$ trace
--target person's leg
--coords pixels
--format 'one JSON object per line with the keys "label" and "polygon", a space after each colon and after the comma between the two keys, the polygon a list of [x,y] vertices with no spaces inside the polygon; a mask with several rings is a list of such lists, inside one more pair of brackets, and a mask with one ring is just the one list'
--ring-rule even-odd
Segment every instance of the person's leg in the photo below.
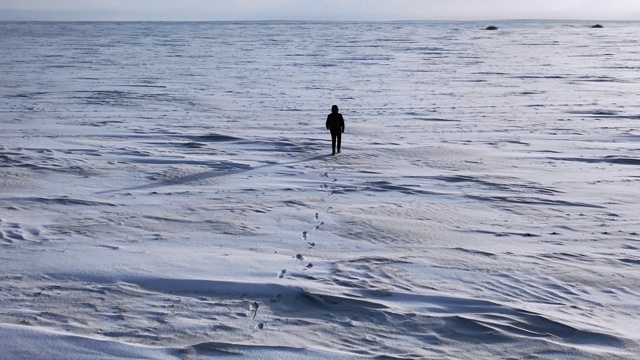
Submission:
{"label": "person's leg", "polygon": [[332,142],[332,154],[335,154],[336,150],[336,139],[337,135],[333,132],[331,132]]}
{"label": "person's leg", "polygon": [[340,153],[341,152],[340,148],[341,150],[341,134],[339,131],[337,134],[337,153]]}

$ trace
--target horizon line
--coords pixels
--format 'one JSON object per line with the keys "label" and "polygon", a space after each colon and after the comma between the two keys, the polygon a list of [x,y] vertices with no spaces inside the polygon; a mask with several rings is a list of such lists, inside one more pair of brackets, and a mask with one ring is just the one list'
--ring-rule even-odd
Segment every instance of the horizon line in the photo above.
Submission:
{"label": "horizon line", "polygon": [[300,22],[313,23],[381,23],[386,22],[390,23],[395,22],[423,22],[446,23],[463,23],[486,22],[532,22],[536,21],[551,22],[640,22],[640,20],[631,20],[603,19],[599,20],[593,19],[577,19],[533,18],[506,18],[504,19],[483,19],[465,20],[443,19],[407,19],[385,20],[330,20],[278,19],[249,19],[227,20],[119,20],[115,19],[109,20],[102,19],[84,20],[52,20],[20,19],[0,19],[0,22],[91,22],[162,22],[167,23],[171,22],[178,23],[233,23],[244,22],[248,23],[267,22],[279,22],[302,23]]}

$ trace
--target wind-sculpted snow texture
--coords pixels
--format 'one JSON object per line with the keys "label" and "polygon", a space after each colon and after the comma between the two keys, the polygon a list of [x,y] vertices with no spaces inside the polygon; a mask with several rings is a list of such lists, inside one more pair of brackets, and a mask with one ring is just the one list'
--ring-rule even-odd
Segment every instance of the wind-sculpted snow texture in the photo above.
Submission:
{"label": "wind-sculpted snow texture", "polygon": [[[259,359],[437,358],[466,359],[522,358],[527,359],[636,359],[640,351],[640,103],[640,23],[605,23],[601,30],[579,22],[505,22],[489,33],[481,23],[0,23],[0,338],[0,359],[103,358],[196,359],[235,355]],[[338,104],[347,122],[341,155],[330,156],[330,137],[323,124],[332,104]]]}

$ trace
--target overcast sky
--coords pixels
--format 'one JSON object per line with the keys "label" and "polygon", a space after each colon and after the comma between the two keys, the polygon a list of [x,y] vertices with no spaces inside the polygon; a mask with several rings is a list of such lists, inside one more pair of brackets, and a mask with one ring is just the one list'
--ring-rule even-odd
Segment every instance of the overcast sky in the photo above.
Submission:
{"label": "overcast sky", "polygon": [[511,19],[573,19],[596,20],[640,20],[640,0],[0,0],[0,20],[166,20],[189,21],[246,20],[488,20]]}

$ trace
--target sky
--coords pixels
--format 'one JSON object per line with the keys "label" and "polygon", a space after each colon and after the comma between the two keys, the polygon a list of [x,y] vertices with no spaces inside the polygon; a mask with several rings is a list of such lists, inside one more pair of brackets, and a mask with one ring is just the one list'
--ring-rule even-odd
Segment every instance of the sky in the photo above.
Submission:
{"label": "sky", "polygon": [[0,0],[0,20],[42,20],[65,21],[121,20],[126,21],[224,21],[247,20],[325,20],[348,21],[413,20],[489,20],[512,19],[615,20],[640,20],[640,0]]}

